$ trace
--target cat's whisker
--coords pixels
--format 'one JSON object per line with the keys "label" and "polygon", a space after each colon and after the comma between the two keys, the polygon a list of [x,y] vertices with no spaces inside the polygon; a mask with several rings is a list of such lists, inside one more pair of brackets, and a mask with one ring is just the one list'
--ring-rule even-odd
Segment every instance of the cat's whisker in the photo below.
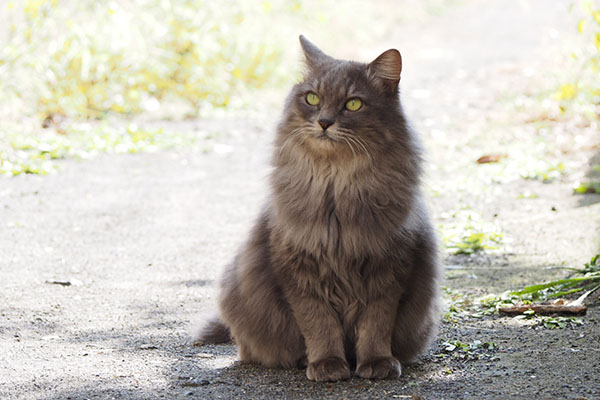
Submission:
{"label": "cat's whisker", "polygon": [[368,156],[371,161],[373,161],[373,158],[367,147],[362,139],[355,136],[349,130],[342,128],[338,128],[338,133],[340,138],[344,138],[347,139],[353,143],[361,148],[362,148],[363,152]]}
{"label": "cat's whisker", "polygon": [[356,143],[362,147],[364,151],[367,155],[369,157],[370,161],[373,161],[373,158],[371,153],[368,149],[363,140],[355,137],[354,138],[356,142]]}
{"label": "cat's whisker", "polygon": [[369,157],[370,161],[373,161],[373,157],[366,144],[363,139],[353,136],[352,137],[353,141],[354,140],[356,144],[360,146],[368,157]]}
{"label": "cat's whisker", "polygon": [[354,157],[356,157],[356,153],[353,146],[352,145],[351,141],[348,138],[341,135],[338,137],[347,144],[351,151]]}
{"label": "cat's whisker", "polygon": [[304,136],[302,134],[305,128],[304,127],[300,127],[295,129],[286,137],[286,138],[281,146],[279,150],[279,155],[280,157],[287,146],[292,144],[296,139],[296,138]]}

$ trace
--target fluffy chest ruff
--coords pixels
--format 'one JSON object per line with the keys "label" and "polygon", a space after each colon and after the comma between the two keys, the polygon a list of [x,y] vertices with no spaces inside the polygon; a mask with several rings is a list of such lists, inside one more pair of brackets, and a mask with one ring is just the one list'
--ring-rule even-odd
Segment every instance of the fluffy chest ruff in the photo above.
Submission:
{"label": "fluffy chest ruff", "polygon": [[[282,279],[290,279],[303,295],[318,297],[338,315],[347,334],[352,335],[352,328],[366,303],[371,299],[391,290],[402,280],[403,271],[401,258],[405,252],[400,248],[409,242],[398,239],[410,224],[410,209],[413,199],[392,195],[394,176],[380,176],[378,180],[369,169],[354,171],[329,166],[319,169],[303,170],[296,165],[287,170],[284,166],[273,176],[274,202],[270,219],[270,248],[272,252],[273,264]],[[384,190],[379,185],[388,187]]]}
{"label": "fluffy chest ruff", "polygon": [[273,211],[271,219],[272,240],[300,251],[304,251],[318,258],[347,258],[361,260],[367,257],[385,254],[407,221],[414,199],[412,188],[407,187],[407,180],[399,173],[377,174],[377,171],[367,167],[362,169],[334,166],[316,166],[306,162],[305,166],[296,164],[280,166],[277,173],[272,176],[273,193]]}

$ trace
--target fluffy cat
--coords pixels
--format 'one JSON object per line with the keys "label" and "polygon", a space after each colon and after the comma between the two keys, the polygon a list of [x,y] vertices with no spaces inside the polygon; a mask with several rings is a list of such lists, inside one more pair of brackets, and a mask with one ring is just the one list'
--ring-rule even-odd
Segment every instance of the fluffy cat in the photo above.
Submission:
{"label": "fluffy cat", "polygon": [[307,68],[304,79],[294,86],[287,99],[282,119],[278,125],[271,178],[271,194],[245,244],[223,274],[219,301],[220,315],[208,321],[195,335],[196,344],[236,341],[242,361],[259,363],[268,367],[306,366],[307,378],[317,381],[335,381],[349,378],[353,367],[359,377],[374,379],[392,378],[400,376],[402,363],[409,362],[425,349],[435,332],[438,318],[438,264],[436,242],[419,186],[421,171],[421,148],[402,111],[398,90],[402,61],[398,50],[388,50],[368,64],[333,59],[300,35]]}

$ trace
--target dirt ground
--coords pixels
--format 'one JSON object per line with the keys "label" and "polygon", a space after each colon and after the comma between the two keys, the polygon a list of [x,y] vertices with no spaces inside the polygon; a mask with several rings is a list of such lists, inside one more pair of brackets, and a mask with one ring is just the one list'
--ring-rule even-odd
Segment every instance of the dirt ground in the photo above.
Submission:
{"label": "dirt ground", "polygon": [[[0,399],[55,399],[244,398],[267,399],[343,398],[504,399],[600,399],[600,303],[597,292],[585,301],[590,306],[582,325],[552,330],[497,315],[441,324],[438,340],[416,365],[405,366],[399,380],[373,382],[356,378],[340,383],[312,383],[301,370],[272,370],[239,363],[233,345],[193,347],[187,343],[190,325],[199,313],[215,309],[215,280],[244,237],[266,194],[274,112],[248,117],[160,124],[204,135],[216,132],[204,153],[183,149],[136,155],[102,155],[86,162],[65,160],[59,173],[47,176],[0,177]],[[443,12],[418,21],[404,21],[392,30],[380,49],[359,50],[369,60],[387,47],[398,47],[403,55],[402,99],[410,119],[422,135],[428,151],[426,190],[437,225],[447,223],[445,215],[467,208],[500,225],[508,244],[498,251],[474,257],[445,255],[447,287],[471,296],[496,293],[567,275],[562,266],[581,266],[600,250],[600,195],[573,196],[572,186],[600,157],[598,125],[580,125],[546,117],[534,92],[558,70],[566,39],[575,31],[564,1],[489,1],[463,1]],[[568,167],[551,184],[519,177],[519,168],[526,168],[532,154],[543,160],[551,159],[542,138],[565,136],[558,154]],[[444,351],[451,341],[494,343],[471,354]],[[489,153],[509,154],[499,165],[476,165],[475,159]]]}

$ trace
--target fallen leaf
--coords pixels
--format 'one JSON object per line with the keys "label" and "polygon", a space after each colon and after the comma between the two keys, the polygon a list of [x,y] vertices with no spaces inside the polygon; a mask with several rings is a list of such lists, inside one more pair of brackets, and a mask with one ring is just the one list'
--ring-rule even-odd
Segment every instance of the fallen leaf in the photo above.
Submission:
{"label": "fallen leaf", "polygon": [[490,155],[485,155],[477,159],[477,163],[481,164],[488,163],[492,163],[499,162],[501,159],[509,157],[508,156],[507,154],[488,154]]}

